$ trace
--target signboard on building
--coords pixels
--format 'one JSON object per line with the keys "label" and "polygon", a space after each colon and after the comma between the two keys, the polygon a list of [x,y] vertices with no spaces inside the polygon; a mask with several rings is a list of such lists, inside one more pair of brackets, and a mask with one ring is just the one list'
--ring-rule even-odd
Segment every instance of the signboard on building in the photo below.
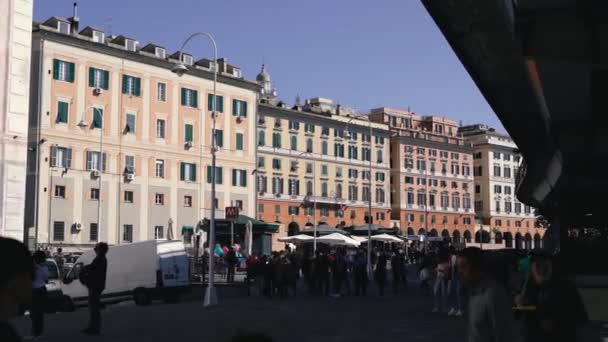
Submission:
{"label": "signboard on building", "polygon": [[226,207],[225,209],[225,213],[226,219],[234,219],[238,218],[239,214],[239,207],[234,206],[232,207]]}

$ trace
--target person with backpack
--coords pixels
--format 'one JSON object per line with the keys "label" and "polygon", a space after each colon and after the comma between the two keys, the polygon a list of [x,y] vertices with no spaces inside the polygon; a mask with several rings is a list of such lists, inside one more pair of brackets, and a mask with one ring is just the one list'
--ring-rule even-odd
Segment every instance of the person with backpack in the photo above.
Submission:
{"label": "person with backpack", "polygon": [[88,288],[88,303],[90,316],[87,328],[83,329],[82,332],[89,335],[99,335],[101,327],[101,294],[105,288],[107,269],[107,262],[106,255],[109,248],[107,243],[101,242],[96,245],[94,249],[96,256],[91,264],[85,266],[81,272],[80,277],[81,282]]}

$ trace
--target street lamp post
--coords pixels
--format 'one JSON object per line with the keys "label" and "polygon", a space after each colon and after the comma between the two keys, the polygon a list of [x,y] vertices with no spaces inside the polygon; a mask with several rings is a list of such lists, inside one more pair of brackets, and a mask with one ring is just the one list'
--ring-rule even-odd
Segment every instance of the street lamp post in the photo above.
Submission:
{"label": "street lamp post", "polygon": [[[205,36],[212,42],[214,56],[213,61],[213,92],[212,115],[211,164],[211,208],[210,213],[209,244],[209,264],[208,285],[204,297],[204,306],[211,306],[217,304],[217,297],[214,285],[214,267],[215,259],[214,255],[215,235],[215,208],[216,186],[216,153],[217,149],[216,132],[216,116],[217,96],[216,92],[218,67],[217,62],[217,45],[212,35],[206,32],[198,32],[189,36],[184,42],[179,50],[179,63],[172,68],[172,72],[176,73],[179,77],[188,72],[188,68],[182,63],[182,52],[184,48],[191,39],[197,36]],[[202,188],[202,179],[199,183],[199,217],[198,224],[200,225],[201,220]],[[199,138],[200,144],[200,157],[201,171],[203,167],[202,157],[203,145],[202,132]],[[204,118],[202,110],[200,110],[200,125],[201,129]]]}
{"label": "street lamp post", "polygon": [[[101,119],[100,126],[99,149],[99,157],[97,161],[97,167],[99,174],[97,175],[98,181],[98,190],[97,213],[97,236],[98,240],[100,239],[101,225],[101,213],[102,209],[101,205],[102,195],[102,185],[103,163],[104,160],[103,155],[103,131],[104,127],[103,118],[103,112],[98,112],[99,108],[92,105],[85,109],[85,113],[88,108],[93,108],[93,117],[92,119],[95,123],[95,114],[99,113],[100,121]],[[77,126],[84,130],[88,125],[84,119],[84,114]],[[105,109],[105,106],[102,108]]]}
{"label": "street lamp post", "polygon": [[313,198],[313,253],[316,253],[317,245],[317,229],[316,210],[317,206],[316,193],[316,161],[312,153],[308,152],[302,152],[296,157],[298,158],[306,154],[310,155],[313,163],[313,186],[312,193],[311,197]]}
{"label": "street lamp post", "polygon": [[[372,217],[372,160],[372,145],[371,141],[373,132],[371,118],[368,117],[369,141],[369,163],[368,167],[369,177],[368,182],[369,186],[368,197],[368,213],[369,217],[368,222],[367,262],[367,269],[368,277],[371,279],[373,269],[371,260],[372,249],[371,245]],[[355,119],[354,117],[349,119],[346,123],[346,127],[349,127],[350,123]],[[348,137],[350,139],[350,132]]]}

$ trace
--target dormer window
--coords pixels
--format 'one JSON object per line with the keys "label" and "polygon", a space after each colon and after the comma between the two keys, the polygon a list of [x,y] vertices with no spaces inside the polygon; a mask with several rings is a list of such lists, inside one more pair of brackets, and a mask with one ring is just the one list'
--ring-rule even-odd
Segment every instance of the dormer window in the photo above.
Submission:
{"label": "dormer window", "polygon": [[103,32],[99,31],[93,31],[92,34],[92,38],[94,42],[100,43],[104,43],[105,39],[105,35]]}
{"label": "dormer window", "polygon": [[70,23],[61,21],[58,21],[57,24],[57,28],[60,33],[65,34],[69,34],[70,32]]}
{"label": "dormer window", "polygon": [[166,55],[166,51],[165,49],[160,47],[156,47],[155,50],[155,55],[156,57],[161,59],[165,59]]}
{"label": "dormer window", "polygon": [[125,48],[129,51],[136,51],[138,44],[138,42],[134,40],[130,39],[125,39]]}
{"label": "dormer window", "polygon": [[193,57],[191,55],[183,54],[182,55],[182,62],[187,65],[192,65],[193,63]]}

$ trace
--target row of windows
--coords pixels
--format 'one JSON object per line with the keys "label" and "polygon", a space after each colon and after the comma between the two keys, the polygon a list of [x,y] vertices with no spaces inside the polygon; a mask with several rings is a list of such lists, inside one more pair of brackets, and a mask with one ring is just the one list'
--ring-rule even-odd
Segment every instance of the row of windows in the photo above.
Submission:
{"label": "row of windows", "polygon": [[[438,150],[432,149],[426,149],[423,147],[416,147],[409,145],[404,145],[404,152],[411,154],[415,152],[419,155],[424,155],[428,153],[428,156],[433,157],[438,157]],[[444,159],[448,159],[448,157],[453,160],[457,160],[460,158],[460,154],[455,152],[439,151],[439,158]],[[468,157],[466,154],[463,154],[463,159],[467,161]]]}
{"label": "row of windows", "polygon": [[[367,133],[359,133],[352,129],[351,130],[334,128],[333,130],[335,138],[339,138],[349,140],[354,142],[359,140],[359,136],[361,136],[361,141],[365,143],[371,143],[371,136]],[[288,129],[293,132],[299,131],[301,126],[299,121],[293,120],[288,120]],[[314,124],[304,123],[304,133],[315,134],[316,129]],[[375,144],[384,145],[386,140],[384,136],[374,136],[374,140]],[[329,137],[331,128],[322,126],[321,129],[321,137]],[[274,129],[278,129],[282,128],[281,118],[276,118],[274,122]],[[265,118],[261,117],[259,122],[261,125],[265,125]]]}
{"label": "row of windows", "polygon": [[502,155],[502,160],[507,161],[511,161],[511,160],[513,156],[513,160],[517,163],[519,163],[521,158],[520,155],[516,155],[512,156],[511,154],[504,152],[502,153],[497,151],[493,151],[493,159],[496,160],[500,160]]}
{"label": "row of windows", "polygon": [[[362,180],[369,180],[371,175],[369,171],[365,170],[360,171],[356,169],[348,169],[348,177],[354,179],[358,178],[360,172]],[[278,171],[282,170],[282,160],[277,158],[272,158],[272,169]],[[308,161],[305,165],[305,171],[307,174],[314,175],[314,164]],[[258,169],[266,169],[266,158],[262,156],[258,158],[257,165]],[[290,163],[289,172],[296,172],[299,168],[299,162],[293,159]],[[383,172],[375,172],[375,180],[383,183],[386,179],[386,174]],[[329,176],[329,166],[324,163],[321,167],[321,176]],[[335,178],[343,178],[343,167],[335,167]]]}
{"label": "row of windows", "polygon": [[[58,101],[57,106],[57,111],[56,122],[68,124],[69,103],[62,101]],[[136,121],[136,114],[128,112],[125,115],[125,121],[126,123],[123,132],[125,134],[135,134],[137,130]],[[99,128],[99,129],[103,128],[103,109],[99,108],[93,108],[93,121],[91,125],[91,129]],[[157,119],[155,127],[156,137],[158,139],[166,139],[166,134],[167,124],[165,119]],[[193,124],[184,124],[183,130],[184,134],[184,143],[193,142]],[[244,150],[244,133],[235,133],[236,150]],[[223,145],[223,130],[219,129],[216,129],[216,146],[221,148]]]}
{"label": "row of windows", "polygon": [[[51,146],[51,154],[50,165],[54,167],[72,168],[72,149],[64,147]],[[95,170],[105,172],[107,171],[106,153],[102,153],[100,159],[100,153],[95,151],[86,151],[86,170],[90,171]],[[196,182],[197,174],[197,163],[180,162],[180,181]],[[247,171],[239,169],[232,169],[232,185],[236,186],[247,187]],[[164,159],[155,159],[154,166],[154,175],[158,178],[165,178],[166,174],[166,164]],[[135,174],[135,157],[131,155],[126,155],[124,160],[125,164],[124,173]],[[223,167],[217,167],[215,177],[216,184],[223,184]],[[207,166],[207,183],[212,183],[213,174],[211,171],[211,166]]]}
{"label": "row of windows", "polygon": [[[54,198],[65,199],[66,197],[66,185],[56,185],[54,188]],[[124,203],[134,203],[134,191],[123,191],[123,199]],[[165,193],[154,193],[154,201],[155,205],[165,205]],[[88,200],[97,201],[99,200],[100,193],[98,188],[90,188]],[[193,207],[193,197],[190,195],[184,195],[182,205],[185,207]],[[243,200],[235,200],[234,205],[238,207],[242,210],[243,208]],[[217,198],[214,203],[217,210],[218,208],[218,203]]]}
{"label": "row of windows", "polygon": [[[415,214],[405,214],[405,220],[408,222],[415,222]],[[471,218],[469,217],[463,217],[462,220],[462,224],[471,224],[472,222]],[[420,213],[419,218],[419,222],[424,224],[425,220],[425,215]],[[437,223],[437,220],[435,215],[430,215],[430,219],[431,223]],[[448,223],[448,216],[443,216],[441,222],[441,223],[446,224]],[[454,216],[453,219],[453,223],[455,224],[459,224],[459,220],[460,221],[458,216]]]}
{"label": "row of windows", "polygon": [[[452,163],[450,171],[452,175],[456,175],[470,176],[470,166],[467,164],[460,165],[456,163]],[[420,171],[426,171],[427,167],[427,161],[423,159],[416,159],[416,169]],[[411,158],[404,158],[404,165],[405,169],[414,169],[414,160]],[[447,174],[448,170],[448,162],[440,162],[441,167],[440,172],[443,174]],[[429,171],[434,173],[436,170],[436,165],[435,161],[429,161]]]}
{"label": "row of windows", "polygon": [[[405,184],[414,184],[415,180],[417,185],[427,185],[431,186],[438,187],[438,186],[443,188],[447,187],[448,181],[429,178],[427,183],[427,178],[420,177],[418,178],[410,176],[405,176],[404,180]],[[452,189],[459,189],[458,182],[452,181],[451,186]],[[461,189],[468,190],[468,183],[462,181],[461,185]]]}
{"label": "row of windows", "polygon": [[[518,170],[516,167],[512,169],[508,166],[501,167],[499,164],[495,164],[493,168],[493,176],[498,177],[509,178],[513,178],[517,174]],[[481,166],[476,166],[474,169],[474,176],[478,177],[483,176],[483,167]]]}
{"label": "row of windows", "polygon": [[[305,216],[314,216],[314,207],[307,206],[303,208],[299,206],[288,206],[287,211],[289,215],[299,215],[302,208]],[[320,216],[325,217],[329,217],[330,212],[334,212],[334,217],[340,218],[344,216],[345,209],[339,209],[319,208]],[[376,212],[375,215],[376,220],[385,220],[387,216],[385,212]],[[281,205],[274,205],[274,214],[281,215],[283,210]],[[261,203],[258,206],[258,212],[263,213],[265,209],[265,204]],[[357,216],[355,210],[351,210],[349,215],[351,219],[355,219]],[[364,217],[369,215],[367,210],[364,214]]]}
{"label": "row of windows", "polygon": [[[66,226],[65,222],[61,221],[53,221],[53,241],[65,241],[66,230]],[[133,242],[133,238],[134,226],[131,224],[124,224],[121,231],[122,242]],[[89,223],[89,242],[97,242],[99,237],[99,231],[97,223]],[[165,227],[158,225],[154,227],[154,239],[161,239],[165,238]],[[189,241],[189,234],[185,234],[184,230],[184,241]]]}
{"label": "row of windows", "polygon": [[[499,213],[503,211],[506,213],[510,213],[514,212],[514,213],[518,214],[522,213],[522,204],[518,202],[515,202],[514,204],[510,201],[504,201],[504,208],[503,206],[501,210],[501,201],[495,201],[495,211]],[[530,214],[531,212],[531,207],[524,204],[523,208],[523,212],[526,214]]]}
{"label": "row of windows", "polygon": [[[343,199],[344,194],[343,185],[340,183],[336,184],[334,189],[331,192],[327,182],[321,182],[320,189],[315,189],[312,180],[306,180],[304,192],[300,192],[300,180],[293,178],[286,179],[282,177],[276,176],[269,179],[267,176],[258,176],[257,181],[257,187],[256,191],[260,193],[267,193],[269,189],[268,181],[271,185],[272,194],[279,195],[284,194],[297,196],[304,193],[307,196],[314,196],[329,197],[337,199]],[[355,201],[360,200],[369,202],[371,194],[369,185],[360,187],[352,184],[348,186],[348,200]],[[384,188],[375,187],[375,201],[379,203],[386,203],[386,193]],[[361,197],[359,197],[359,189],[361,189]]]}
{"label": "row of windows", "polygon": [[[439,201],[440,207],[448,209],[450,206],[450,195],[446,192],[442,192],[441,194],[429,193],[427,197],[426,192],[419,190],[416,195],[413,190],[408,190],[406,193],[406,202],[408,206],[416,204],[420,206],[426,206],[427,204],[432,207],[436,206],[437,202],[435,197],[439,197],[440,203]],[[455,192],[451,197],[451,204],[453,209],[457,210],[461,208],[461,196]],[[471,200],[469,194],[464,194],[462,197],[462,208],[467,209],[471,209]]]}
{"label": "row of windows", "polygon": [[[371,161],[371,149],[367,147],[360,147],[361,154],[356,146],[352,146],[348,145],[348,159],[359,159],[363,161]],[[282,137],[281,133],[276,132],[272,134],[272,148],[282,148]],[[345,145],[340,143],[334,143],[334,156],[344,158],[345,156]],[[306,141],[305,151],[308,153],[315,153],[314,144],[314,140],[311,138],[307,138]],[[258,146],[266,146],[266,137],[264,129],[258,132]],[[290,136],[290,149],[296,151],[298,150],[298,138],[295,136]],[[326,141],[321,141],[321,155],[329,155],[329,143]],[[383,163],[383,149],[376,149],[376,163]]]}
{"label": "row of windows", "polygon": [[[55,59],[53,61],[53,79],[73,83],[75,79],[75,64],[71,62]],[[89,67],[89,87],[109,90],[109,72],[105,70]],[[124,74],[122,77],[122,93],[128,95],[141,97],[141,78]],[[198,91],[191,89],[181,87],[181,105],[194,108],[198,108]],[[235,99],[232,100],[232,112],[233,116],[247,117],[247,102]],[[157,101],[163,102],[167,102],[167,83],[157,82]],[[216,112],[224,113],[224,101],[223,96],[218,95],[216,103]],[[208,94],[208,110],[213,112],[213,94]]]}

